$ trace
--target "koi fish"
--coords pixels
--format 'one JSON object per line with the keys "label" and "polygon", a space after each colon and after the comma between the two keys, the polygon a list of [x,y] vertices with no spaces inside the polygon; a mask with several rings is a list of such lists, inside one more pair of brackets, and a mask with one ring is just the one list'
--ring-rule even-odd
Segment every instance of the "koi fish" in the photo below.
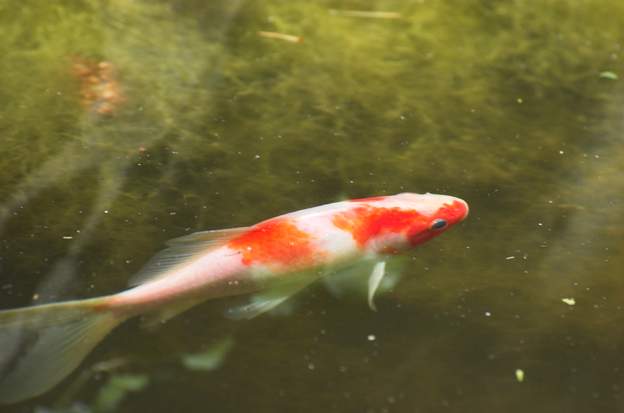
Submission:
{"label": "koi fish", "polygon": [[371,262],[368,299],[371,308],[375,309],[373,297],[385,274],[385,262],[388,257],[408,250],[440,234],[468,216],[468,205],[461,199],[443,195],[404,193],[392,196],[383,196],[332,203],[279,216],[249,227],[199,232],[169,241],[168,248],[153,257],[131,281],[131,288],[119,293],[102,297],[33,306],[26,308],[0,311],[0,403],[13,403],[42,394],[61,382],[112,329],[129,318],[144,314],[156,321],[164,321],[207,299],[252,293],[250,302],[229,312],[230,317],[249,319],[272,309],[315,280],[332,272],[337,272],[363,261]]}

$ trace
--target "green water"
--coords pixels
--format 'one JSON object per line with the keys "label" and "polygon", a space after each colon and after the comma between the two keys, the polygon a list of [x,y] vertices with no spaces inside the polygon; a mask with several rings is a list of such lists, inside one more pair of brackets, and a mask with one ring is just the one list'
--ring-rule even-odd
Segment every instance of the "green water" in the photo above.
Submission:
{"label": "green water", "polygon": [[[493,0],[347,1],[94,1],[85,0],[1,2],[0,8],[0,308],[112,293],[124,289],[128,278],[171,238],[197,230],[247,225],[281,213],[347,198],[408,191],[443,193],[461,197],[472,206],[469,220],[414,252],[397,287],[377,298],[378,312],[371,312],[360,295],[333,295],[319,282],[295,297],[292,311],[239,323],[222,317],[232,300],[210,301],[150,331],[131,321],[113,332],[65,382],[40,398],[0,409],[4,412],[317,412],[558,411],[595,412],[624,411],[624,224],[624,3],[598,0],[497,1]],[[77,62],[111,62],[121,98],[110,114],[99,114],[97,102],[81,106],[84,79],[71,70]],[[332,10],[399,12],[401,19],[349,16]],[[301,36],[301,43],[259,36],[258,30]]]}

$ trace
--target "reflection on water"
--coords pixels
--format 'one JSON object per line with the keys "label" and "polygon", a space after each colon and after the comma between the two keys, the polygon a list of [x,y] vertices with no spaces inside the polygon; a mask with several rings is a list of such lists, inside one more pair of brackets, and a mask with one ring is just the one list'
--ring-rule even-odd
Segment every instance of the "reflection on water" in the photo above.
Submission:
{"label": "reflection on water", "polygon": [[[98,395],[120,374],[147,378],[118,400],[117,411],[169,411],[174,404],[183,410],[416,411],[499,409],[600,411],[620,409],[624,369],[621,359],[624,223],[622,162],[624,158],[621,48],[624,37],[624,5],[594,1],[543,1],[539,8],[524,2],[450,1],[192,2],[48,2],[33,0],[16,9],[1,4],[0,69],[2,156],[0,160],[0,307],[8,308],[75,297],[95,296],[124,289],[128,278],[169,239],[195,230],[245,225],[279,213],[349,197],[409,191],[447,193],[467,199],[472,214],[459,230],[420,248],[402,267],[400,283],[377,299],[378,313],[371,312],[362,296],[327,292],[320,284],[299,295],[297,308],[285,317],[265,316],[247,323],[222,319],[228,300],[207,303],[153,331],[143,331],[135,324],[124,325],[103,343],[65,385],[39,399],[3,409],[9,411],[57,410],[83,404],[96,410]],[[72,70],[76,60],[112,63],[124,101],[103,117],[82,103],[81,81]],[[218,370],[190,373],[179,361],[186,354],[202,354],[226,336],[236,343]],[[110,372],[88,373],[93,366],[111,359],[129,360]],[[261,35],[259,31],[300,37],[298,43]]]}

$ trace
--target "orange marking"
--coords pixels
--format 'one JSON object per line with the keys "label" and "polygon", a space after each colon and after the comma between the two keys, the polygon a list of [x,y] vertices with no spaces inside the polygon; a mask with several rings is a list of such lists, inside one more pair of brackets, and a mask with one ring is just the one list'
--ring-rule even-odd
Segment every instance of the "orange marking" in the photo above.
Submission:
{"label": "orange marking", "polygon": [[436,216],[446,219],[450,223],[455,223],[463,219],[467,213],[466,205],[459,201],[455,201],[451,204],[445,204],[436,212]]}
{"label": "orange marking", "polygon": [[314,260],[315,252],[310,235],[300,229],[288,219],[280,218],[266,221],[256,225],[243,234],[229,241],[228,246],[241,252],[243,264],[250,265],[255,263],[268,264],[279,264],[297,267],[309,264]]}
{"label": "orange marking", "polygon": [[354,239],[360,246],[364,246],[371,238],[385,234],[392,234],[405,233],[413,231],[415,225],[421,224],[426,229],[426,218],[414,210],[402,210],[399,208],[388,208],[374,207],[367,205],[353,209],[353,210],[336,215],[333,220],[333,224],[337,227],[351,233]]}
{"label": "orange marking", "polygon": [[74,76],[80,80],[80,85],[81,103],[84,108],[99,115],[112,115],[125,100],[112,63],[104,61],[98,62],[92,60],[75,57],[73,60],[72,69]]}

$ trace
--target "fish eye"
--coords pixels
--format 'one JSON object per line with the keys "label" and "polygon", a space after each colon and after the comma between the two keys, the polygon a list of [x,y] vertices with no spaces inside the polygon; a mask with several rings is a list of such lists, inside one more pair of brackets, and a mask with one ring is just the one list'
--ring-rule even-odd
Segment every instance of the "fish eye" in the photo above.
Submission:
{"label": "fish eye", "polygon": [[443,219],[438,218],[438,219],[433,220],[431,224],[430,225],[430,229],[433,230],[440,230],[446,227],[447,225],[447,221]]}

